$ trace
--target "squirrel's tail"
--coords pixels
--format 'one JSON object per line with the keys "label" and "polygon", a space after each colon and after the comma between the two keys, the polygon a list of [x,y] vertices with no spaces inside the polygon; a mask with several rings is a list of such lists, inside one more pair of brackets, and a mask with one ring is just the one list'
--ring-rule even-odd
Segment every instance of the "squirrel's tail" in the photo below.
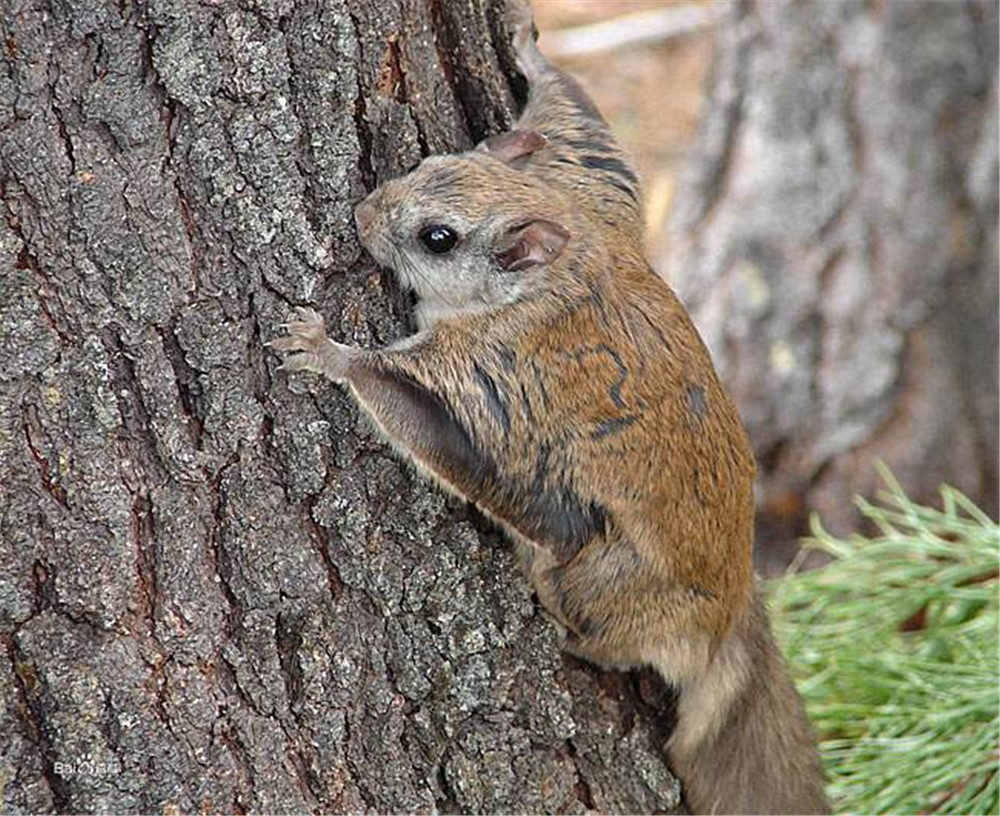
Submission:
{"label": "squirrel's tail", "polygon": [[757,596],[744,619],[730,632],[700,679],[682,685],[678,702],[678,724],[667,748],[674,768],[681,778],[689,808],[695,814],[818,814],[831,812],[824,791],[824,778],[813,736],[800,699],[774,640],[762,601]]}

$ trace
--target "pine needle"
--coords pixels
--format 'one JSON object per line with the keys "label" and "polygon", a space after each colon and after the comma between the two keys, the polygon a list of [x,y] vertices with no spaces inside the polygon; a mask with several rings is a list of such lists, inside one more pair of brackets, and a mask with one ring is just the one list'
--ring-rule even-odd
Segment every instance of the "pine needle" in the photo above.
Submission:
{"label": "pine needle", "polygon": [[1000,812],[1000,697],[998,693],[1000,613],[998,570],[1000,527],[966,497],[952,488],[943,486],[941,510],[912,503],[888,471],[881,469],[888,488],[875,503],[858,501],[863,514],[880,530],[876,537],[835,538],[813,519],[813,537],[806,546],[829,553],[836,558],[823,568],[786,577],[770,584],[777,632],[794,672],[819,738],[837,811],[861,813],[949,813],[994,814]]}

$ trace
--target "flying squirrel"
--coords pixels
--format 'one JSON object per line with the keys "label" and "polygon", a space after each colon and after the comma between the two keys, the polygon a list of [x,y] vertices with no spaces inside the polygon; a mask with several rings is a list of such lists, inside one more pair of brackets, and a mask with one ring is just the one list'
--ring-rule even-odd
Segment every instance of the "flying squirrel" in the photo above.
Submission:
{"label": "flying squirrel", "polygon": [[413,172],[382,184],[355,209],[359,239],[375,259],[416,292],[418,333],[380,351],[330,341],[318,312],[302,308],[271,347],[288,354],[282,369],[314,371],[344,386],[398,454],[431,480],[477,506],[508,534],[542,605],[563,629],[568,652],[615,670],[650,665],[678,692],[677,725],[665,748],[693,813],[829,813],[818,755],[802,704],[773,638],[752,567],[754,457],[734,407],[720,384],[705,346],[680,301],[643,258],[639,178],[593,102],[573,78],[554,67],[538,48],[528,2],[510,0],[508,23],[517,64],[529,83],[528,101],[515,127],[462,154],[427,157]]}

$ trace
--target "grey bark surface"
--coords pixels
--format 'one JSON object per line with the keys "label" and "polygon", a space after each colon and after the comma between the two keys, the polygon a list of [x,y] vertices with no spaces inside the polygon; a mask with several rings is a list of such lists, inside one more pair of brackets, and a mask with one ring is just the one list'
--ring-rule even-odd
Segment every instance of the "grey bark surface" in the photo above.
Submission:
{"label": "grey bark surface", "polygon": [[284,377],[263,344],[296,304],[317,304],[337,337],[363,345],[383,345],[408,332],[405,300],[361,252],[353,231],[352,206],[378,181],[412,167],[423,154],[463,148],[511,123],[513,106],[500,0],[269,2],[6,0],[0,6],[0,194],[0,789],[9,812],[368,811],[665,811],[677,806],[678,789],[658,750],[665,731],[647,709],[661,694],[648,679],[604,674],[564,657],[505,544],[475,515],[420,482],[392,458],[342,393],[318,380]]}
{"label": "grey bark surface", "polygon": [[819,511],[831,527],[842,532],[854,529],[853,495],[872,494],[879,480],[872,462],[881,457],[915,499],[933,500],[940,482],[955,484],[995,513],[997,508],[997,37],[998,3],[891,0],[884,2],[766,2],[730,4],[720,30],[707,107],[688,176],[681,185],[673,227],[673,251],[664,266],[695,318],[749,429],[760,463],[762,537],[801,534],[808,512]]}

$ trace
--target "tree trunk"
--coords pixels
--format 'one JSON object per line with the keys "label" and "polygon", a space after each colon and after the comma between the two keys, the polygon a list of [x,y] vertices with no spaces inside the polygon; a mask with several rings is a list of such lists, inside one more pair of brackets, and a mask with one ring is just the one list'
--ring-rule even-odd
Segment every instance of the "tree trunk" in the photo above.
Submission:
{"label": "tree trunk", "polygon": [[873,460],[882,458],[916,499],[931,499],[941,481],[958,486],[995,513],[997,506],[997,2],[961,2],[771,2],[732,4],[720,32],[708,104],[690,173],[675,211],[673,252],[666,266],[710,346],[723,379],[737,400],[762,466],[762,536],[801,534],[808,511],[818,510],[836,530],[854,527],[851,496],[872,493],[877,480]]}
{"label": "tree trunk", "polygon": [[557,635],[540,613],[505,544],[474,514],[431,489],[393,459],[343,395],[325,383],[282,377],[264,343],[296,304],[317,304],[338,336],[366,345],[383,345],[408,332],[405,300],[359,250],[352,223],[352,205],[379,181],[412,167],[424,154],[460,149],[512,122],[511,58],[502,27],[502,0],[404,0],[94,3],[7,0],[2,7],[4,73],[0,77],[0,464],[0,789],[8,811],[612,811],[658,811],[676,807],[678,790],[658,751],[665,731],[645,706],[663,701],[649,680],[599,672],[561,656]]}

